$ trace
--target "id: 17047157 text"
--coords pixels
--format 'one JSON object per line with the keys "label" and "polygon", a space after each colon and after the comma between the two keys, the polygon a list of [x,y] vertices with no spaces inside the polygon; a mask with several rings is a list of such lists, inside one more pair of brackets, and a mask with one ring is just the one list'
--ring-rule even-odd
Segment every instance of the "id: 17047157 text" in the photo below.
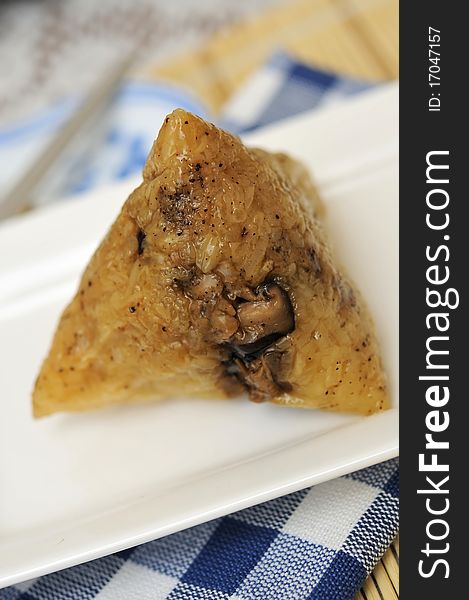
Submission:
{"label": "id: 17047157 text", "polygon": [[440,87],[440,67],[439,63],[440,59],[440,30],[429,26],[428,31],[428,83],[430,87],[430,95],[428,101],[428,110],[432,112],[439,112],[441,108]]}

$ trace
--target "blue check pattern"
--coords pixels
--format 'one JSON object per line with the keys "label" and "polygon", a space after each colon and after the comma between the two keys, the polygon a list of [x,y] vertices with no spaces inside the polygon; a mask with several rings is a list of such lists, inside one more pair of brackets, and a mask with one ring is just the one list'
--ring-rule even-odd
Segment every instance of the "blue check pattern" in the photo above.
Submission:
{"label": "blue check pattern", "polygon": [[[262,69],[254,73],[246,84],[227,105],[219,120],[219,125],[235,133],[245,133],[308,110],[322,107],[339,102],[345,98],[371,88],[372,84],[368,81],[355,79],[319,69],[299,62],[284,52],[279,51],[270,58]],[[253,103],[253,95],[257,99]]]}
{"label": "blue check pattern", "polygon": [[0,591],[0,600],[136,600],[157,599],[182,600],[351,600],[396,534],[398,527],[398,463],[395,459],[271,501],[122,552]]}
{"label": "blue check pattern", "polygon": [[[271,501],[110,556],[0,590],[0,600],[308,600],[348,600],[353,598],[398,531],[399,485],[398,461],[395,459]],[[277,80],[274,89],[253,112],[249,112],[250,98],[239,100],[237,113],[232,109],[225,116],[225,125],[236,131],[246,131],[301,111],[326,104],[367,87],[364,82],[356,82],[297,63],[286,55],[278,54],[266,66]]]}

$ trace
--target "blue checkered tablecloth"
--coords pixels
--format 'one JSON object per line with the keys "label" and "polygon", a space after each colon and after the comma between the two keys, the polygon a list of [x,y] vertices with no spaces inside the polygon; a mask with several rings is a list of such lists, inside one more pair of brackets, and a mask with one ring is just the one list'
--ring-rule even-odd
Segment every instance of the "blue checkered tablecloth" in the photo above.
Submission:
{"label": "blue checkered tablecloth", "polygon": [[365,81],[353,79],[314,68],[296,61],[284,52],[276,52],[264,66],[252,76],[226,106],[221,119],[221,126],[235,133],[244,133],[305,111],[339,102],[345,98],[370,88],[371,84]]}
{"label": "blue checkered tablecloth", "polygon": [[[271,501],[113,555],[0,590],[0,600],[144,600],[148,599],[215,600],[349,600],[353,597],[398,532],[398,463],[395,459]],[[366,83],[347,80],[297,63],[286,55],[277,55],[258,72],[227,108],[219,122],[237,131],[245,131],[300,111],[332,102],[365,88]],[[253,103],[252,89],[264,90]],[[142,168],[134,159],[130,162],[132,169]],[[116,145],[116,152],[122,155],[123,149]]]}
{"label": "blue checkered tablecloth", "polygon": [[398,525],[398,461],[392,460],[271,501],[122,552],[0,591],[1,600],[154,600],[158,599],[181,600],[347,600],[352,598],[396,534]]}

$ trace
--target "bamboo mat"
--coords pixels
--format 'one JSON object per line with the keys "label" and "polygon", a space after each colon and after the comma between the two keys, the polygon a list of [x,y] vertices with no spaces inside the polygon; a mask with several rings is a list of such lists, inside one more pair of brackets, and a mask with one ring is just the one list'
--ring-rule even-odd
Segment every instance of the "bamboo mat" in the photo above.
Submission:
{"label": "bamboo mat", "polygon": [[[212,111],[217,112],[250,75],[277,49],[285,50],[305,62],[342,74],[375,81],[383,81],[398,78],[398,0],[285,0],[274,4],[248,21],[242,22],[218,33],[202,46],[164,63],[149,67],[140,75],[149,79],[162,78],[187,88],[205,101]],[[399,596],[399,541],[396,539],[354,600],[396,600]]]}
{"label": "bamboo mat", "polygon": [[164,63],[152,67],[140,75],[166,79],[191,90],[215,112],[225,103],[247,78],[279,48],[287,51],[301,60],[338,73],[376,81],[395,79],[397,75],[397,21],[398,17],[397,0],[284,0],[248,21],[239,23],[218,33],[204,45]]}

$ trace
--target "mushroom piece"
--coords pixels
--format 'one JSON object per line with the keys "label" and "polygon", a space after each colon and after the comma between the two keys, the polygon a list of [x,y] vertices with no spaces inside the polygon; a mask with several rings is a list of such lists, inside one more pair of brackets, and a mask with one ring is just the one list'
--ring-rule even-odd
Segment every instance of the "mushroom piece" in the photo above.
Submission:
{"label": "mushroom piece", "polygon": [[251,360],[259,355],[279,338],[293,331],[295,325],[293,308],[287,293],[276,283],[271,282],[258,287],[255,294],[256,300],[250,301],[244,301],[238,304],[236,314],[239,324],[239,328],[229,341],[230,346],[236,355],[246,360]]}
{"label": "mushroom piece", "polygon": [[269,368],[264,365],[261,359],[256,359],[246,365],[242,358],[234,358],[232,362],[228,365],[227,373],[233,376],[244,385],[249,392],[249,396],[251,401],[258,403],[264,402],[269,398],[278,394],[280,389],[275,379],[274,375]]}
{"label": "mushroom piece", "polygon": [[247,357],[232,356],[230,360],[226,362],[226,374],[232,376],[242,384],[249,393],[250,400],[257,403],[263,402],[268,400],[273,396],[286,392],[291,392],[292,386],[287,382],[279,381],[278,374],[281,358],[281,353],[274,351],[268,351],[258,358],[251,355]]}

